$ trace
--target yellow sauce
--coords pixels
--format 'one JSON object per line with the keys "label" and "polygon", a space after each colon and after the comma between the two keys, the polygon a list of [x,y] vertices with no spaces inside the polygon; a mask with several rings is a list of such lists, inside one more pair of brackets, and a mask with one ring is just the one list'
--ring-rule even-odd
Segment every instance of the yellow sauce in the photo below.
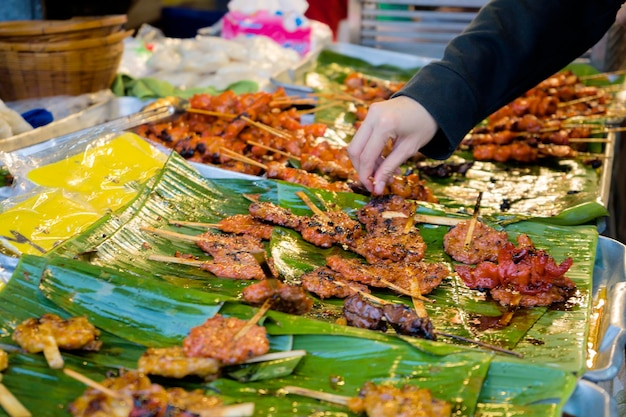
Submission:
{"label": "yellow sauce", "polygon": [[[138,187],[162,168],[167,157],[138,136],[130,133],[125,133],[105,144],[91,148],[80,154],[51,164],[34,169],[28,175],[29,180],[49,189],[18,204],[0,214],[0,234],[7,244],[21,253],[40,254],[51,249],[58,243],[79,233],[110,210],[116,210],[136,196]],[[19,239],[27,241],[19,243]]]}

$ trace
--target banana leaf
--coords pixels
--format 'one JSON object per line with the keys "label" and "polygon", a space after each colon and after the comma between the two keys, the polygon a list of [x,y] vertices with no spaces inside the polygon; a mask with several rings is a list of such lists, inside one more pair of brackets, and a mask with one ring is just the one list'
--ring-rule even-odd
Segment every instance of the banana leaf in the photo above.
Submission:
{"label": "banana leaf", "polygon": [[[241,194],[257,194],[262,200],[271,201],[300,214],[311,214],[309,208],[295,195],[295,191],[305,191],[313,202],[323,209],[329,207],[340,208],[351,214],[365,203],[365,197],[350,193],[334,193],[271,180],[211,180],[202,178],[181,158],[172,154],[160,177],[119,217],[128,220],[109,233],[104,233],[99,225],[55,250],[54,254],[65,257],[74,257],[86,252],[92,254],[89,262],[101,267],[105,266],[141,276],[147,273],[164,281],[183,286],[188,282],[201,281],[195,288],[235,300],[248,282],[217,278],[199,268],[153,262],[147,259],[150,254],[172,254],[177,251],[203,257],[202,251],[193,244],[162,238],[140,230],[140,226],[147,225],[194,235],[199,231],[183,230],[167,224],[167,219],[186,219],[211,222],[228,215],[247,212],[248,201]],[[492,325],[507,311],[495,302],[487,300],[481,293],[467,289],[458,276],[452,274],[430,297],[436,302],[426,306],[436,327],[442,331],[510,349],[516,348],[546,312],[546,308],[523,309],[515,313],[509,326],[499,330]],[[505,227],[513,240],[517,234],[524,232],[529,234],[539,248],[547,248],[559,263],[568,255],[576,260],[569,274],[576,283],[581,293],[572,309],[581,312],[581,320],[573,321],[571,326],[587,332],[586,327],[576,324],[587,319],[597,231],[591,227],[554,226],[542,223],[525,222],[516,227],[512,224]],[[301,274],[324,264],[329,253],[345,253],[341,248],[321,249],[303,241],[297,233],[277,227],[268,248],[281,274],[289,281],[296,281]],[[429,261],[446,262],[452,271],[453,262],[442,250],[442,238],[449,228],[423,224],[420,229],[428,248],[425,258]],[[573,343],[563,344],[562,349],[572,349],[566,362],[553,361],[546,357],[542,359],[548,365],[580,371],[585,363],[581,360],[569,361],[571,356],[582,357],[585,351],[584,333]],[[331,322],[341,315],[342,301],[316,299],[314,309],[309,316]],[[543,350],[535,346],[525,352],[526,360],[543,356]],[[381,298],[402,302],[409,302],[389,292],[379,291],[375,294]],[[292,331],[299,335],[308,325],[299,323]],[[563,335],[542,335],[538,340],[549,339],[546,343]],[[535,332],[544,332],[551,322],[547,322]],[[282,334],[289,334],[292,330],[283,330]],[[554,238],[545,236],[549,232]],[[557,313],[551,311],[549,317]]]}
{"label": "banana leaf", "polygon": [[[67,365],[96,380],[102,379],[110,370],[122,368],[132,369],[144,347],[130,340],[150,346],[181,342],[186,332],[176,333],[175,327],[187,328],[204,320],[210,312],[204,304],[209,293],[170,287],[170,297],[162,298],[152,286],[160,281],[148,282],[90,265],[82,261],[57,258],[47,258],[24,255],[10,282],[0,294],[3,313],[0,319],[7,345],[15,325],[23,319],[52,311],[63,316],[86,314],[92,323],[104,331],[105,350],[97,353],[81,354],[64,353]],[[432,389],[437,397],[452,402],[459,415],[472,415],[492,356],[478,352],[456,350],[445,355],[433,354],[417,349],[398,338],[388,337],[363,338],[347,329],[344,335],[334,329],[317,335],[304,333],[293,337],[284,347],[272,343],[272,348],[291,347],[308,351],[294,374],[268,380],[242,383],[221,378],[209,385],[187,381],[181,384],[187,387],[204,387],[236,401],[255,401],[257,416],[266,416],[272,410],[291,411],[295,400],[281,395],[279,388],[284,385],[296,385],[329,391],[333,386],[346,395],[354,396],[365,381],[411,383]],[[11,354],[11,365],[4,380],[8,387],[39,416],[66,416],[65,406],[85,389],[56,370],[48,369],[42,355]],[[269,316],[283,330],[297,325],[302,327],[302,319],[282,314],[286,318],[294,318],[296,323],[281,319],[281,314],[270,311]],[[322,406],[315,400],[299,399],[299,410],[319,410]],[[119,322],[129,315],[116,300],[124,298],[134,311],[133,319]],[[227,312],[247,310],[249,316],[253,313],[248,306],[240,306]],[[51,395],[40,395],[48,390],[50,382],[56,385]],[[159,383],[171,386],[181,383],[158,379]],[[334,413],[331,406],[327,415],[346,415],[345,410]],[[136,296],[134,305],[129,296],[131,292]],[[307,319],[310,329],[317,323]],[[192,303],[198,305],[194,318]],[[92,284],[76,285],[87,280]],[[122,278],[127,284],[122,290]],[[142,335],[153,334],[151,339]],[[113,288],[119,294],[111,294]],[[349,351],[343,347],[349,343]]]}
{"label": "banana leaf", "polygon": [[[352,214],[367,201],[363,196],[307,189],[293,184],[267,180],[209,180],[202,178],[179,157],[173,154],[160,175],[150,182],[128,207],[103,219],[86,233],[65,243],[49,254],[40,288],[47,298],[72,314],[88,314],[106,331],[134,343],[173,344],[181,340],[192,323],[200,323],[216,310],[243,318],[252,316],[255,310],[236,301],[242,288],[249,283],[213,277],[208,272],[146,261],[149,253],[172,253],[176,250],[203,255],[192,244],[168,240],[142,232],[139,227],[146,224],[196,235],[197,230],[166,225],[171,218],[213,222],[230,214],[245,213],[249,202],[241,194],[257,194],[261,199],[274,202],[301,214],[310,214],[308,208],[294,193],[303,189],[320,208],[336,206]],[[510,326],[502,331],[479,331],[471,325],[478,318],[499,317],[503,310],[467,289],[453,276],[432,295],[437,303],[427,306],[436,327],[442,331],[463,335],[524,350],[525,358],[520,362],[577,372],[583,367],[585,327],[578,324],[586,321],[595,243],[597,232],[591,227],[576,228],[529,222],[506,226],[512,237],[521,232],[529,233],[538,246],[548,248],[559,262],[568,254],[576,258],[572,272],[581,292],[578,304],[565,313],[534,309],[516,313]],[[284,340],[276,342],[278,337],[291,336],[295,348],[300,337],[349,337],[355,343],[396,344],[401,340],[391,335],[336,325],[332,322],[341,309],[341,302],[316,300],[312,317],[297,317],[270,311],[264,323],[277,349]],[[340,248],[321,250],[306,243],[293,231],[277,228],[268,249],[280,261],[276,266],[290,279],[296,279],[302,273],[323,262],[329,252],[343,252]],[[418,339],[407,341],[402,342],[412,352],[445,357],[467,352],[458,345],[445,341],[435,343]],[[420,224],[420,230],[428,245],[427,260],[452,263],[440,248],[447,227]],[[546,334],[555,319],[571,324],[564,332],[577,328],[574,342],[563,343],[564,333]],[[172,313],[179,308],[187,314],[198,314],[198,318],[187,317],[188,326],[167,325]],[[565,386],[560,391],[549,393],[550,397],[566,398],[570,390]],[[375,295],[395,301],[406,302],[390,293],[381,292]],[[498,356],[495,363],[515,363],[515,359]],[[557,346],[564,362],[549,353]],[[157,335],[154,323],[166,323]],[[567,314],[542,321],[547,314]],[[448,319],[453,316],[462,317],[454,324]],[[230,386],[238,383],[227,381],[222,383]]]}

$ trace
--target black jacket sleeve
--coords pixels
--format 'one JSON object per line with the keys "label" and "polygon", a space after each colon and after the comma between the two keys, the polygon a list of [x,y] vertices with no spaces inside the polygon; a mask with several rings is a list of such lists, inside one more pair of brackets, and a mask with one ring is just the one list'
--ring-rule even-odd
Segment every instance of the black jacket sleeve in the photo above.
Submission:
{"label": "black jacket sleeve", "polygon": [[445,159],[454,151],[467,132],[491,113],[518,97],[529,89],[558,71],[580,56],[601,39],[613,23],[623,0],[491,0],[480,11],[464,32],[451,41],[445,50],[443,58],[425,66],[396,94],[410,97],[421,103],[437,121],[439,130],[431,142],[420,150],[430,158]]}

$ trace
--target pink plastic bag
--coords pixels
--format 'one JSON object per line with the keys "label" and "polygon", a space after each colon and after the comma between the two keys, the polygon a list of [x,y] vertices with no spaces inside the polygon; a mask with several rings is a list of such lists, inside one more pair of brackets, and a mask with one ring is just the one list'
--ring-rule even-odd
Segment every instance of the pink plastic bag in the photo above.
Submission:
{"label": "pink plastic bag", "polygon": [[223,17],[222,37],[226,39],[231,39],[241,35],[249,36],[260,35],[266,36],[272,39],[284,47],[296,50],[300,55],[304,55],[311,50],[311,27],[305,19],[294,14],[286,15],[279,13],[272,14],[266,11],[258,11],[251,15],[246,14],[236,11],[230,11]]}

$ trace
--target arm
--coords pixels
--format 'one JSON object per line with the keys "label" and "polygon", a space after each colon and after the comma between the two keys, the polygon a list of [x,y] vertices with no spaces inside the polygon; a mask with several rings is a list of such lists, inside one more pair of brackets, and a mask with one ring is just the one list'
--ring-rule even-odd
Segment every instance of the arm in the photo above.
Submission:
{"label": "arm", "polygon": [[[370,191],[381,192],[387,179],[404,162],[418,150],[432,158],[445,159],[454,151],[466,133],[487,116],[559,70],[593,46],[610,27],[621,4],[621,0],[492,0],[483,8],[466,30],[449,44],[442,59],[424,67],[390,100],[372,108],[348,149],[360,179]],[[394,149],[385,161],[380,159],[380,153],[389,137],[394,140]],[[372,175],[376,181],[375,189],[369,179]],[[401,120],[395,119],[395,115],[406,117]],[[395,101],[402,98],[402,103]]]}

